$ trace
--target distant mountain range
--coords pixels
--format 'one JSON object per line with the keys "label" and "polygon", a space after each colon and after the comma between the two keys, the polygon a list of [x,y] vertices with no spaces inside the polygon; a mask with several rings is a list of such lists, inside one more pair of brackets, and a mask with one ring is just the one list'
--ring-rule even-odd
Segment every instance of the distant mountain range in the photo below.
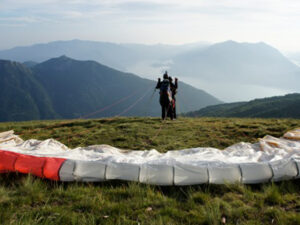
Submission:
{"label": "distant mountain range", "polygon": [[259,99],[257,99],[247,102],[241,102],[222,104],[211,106],[206,107],[197,111],[192,112],[185,114],[186,116],[197,117],[240,117],[263,118],[300,118],[300,94],[287,94],[289,95],[282,96]]}
{"label": "distant mountain range", "polygon": [[[18,47],[0,51],[0,59],[4,59],[22,62],[35,62],[39,63],[49,59],[65,55],[78,60],[93,60],[113,68],[124,71],[128,71],[128,68],[134,67],[141,62],[150,61],[153,63],[161,63],[172,58],[172,57],[195,47],[200,48],[207,46],[205,43],[181,45],[177,46],[169,45],[160,45],[162,44],[154,45],[130,44],[118,44],[106,42],[87,41],[77,40],[73,40],[69,41],[58,41],[42,44],[38,44],[30,46]],[[147,71],[143,71],[142,74]]]}
{"label": "distant mountain range", "polygon": [[[160,116],[160,107],[158,103],[158,93],[152,93],[157,82],[150,80],[141,78],[133,74],[122,72],[108,67],[93,61],[81,61],[72,59],[65,56],[51,59],[41,63],[28,62],[24,64],[0,59],[0,121],[12,121],[44,119],[92,117],[103,117],[119,115],[126,116]],[[180,107],[180,112],[185,112],[198,109],[206,106],[221,103],[218,99],[201,90],[180,82],[177,100],[183,103]]]}
{"label": "distant mountain range", "polygon": [[241,43],[230,41],[214,44],[202,43],[176,46],[170,45],[119,44],[90,41],[73,40],[71,41],[59,41],[23,47],[17,47],[12,49],[0,51],[0,58],[22,62],[28,61],[39,63],[48,59],[62,55],[66,55],[79,60],[93,60],[116,69],[137,74],[146,78],[155,79],[161,74],[163,70],[168,70],[172,76],[179,76],[180,79],[200,89],[204,89],[223,100],[231,102],[243,99],[251,99],[266,96],[270,96],[300,91],[298,84],[300,80],[300,68],[274,48],[262,42],[258,43]]}
{"label": "distant mountain range", "polygon": [[248,44],[250,43],[239,43],[232,41],[228,41],[210,46],[202,51],[196,50],[182,54],[174,58],[174,65],[171,70],[190,77],[198,78],[206,82],[216,83],[231,84],[233,83],[242,85],[244,84],[287,89],[292,88],[296,89],[300,86],[296,84],[300,81],[300,68],[292,63],[277,50],[264,43]]}

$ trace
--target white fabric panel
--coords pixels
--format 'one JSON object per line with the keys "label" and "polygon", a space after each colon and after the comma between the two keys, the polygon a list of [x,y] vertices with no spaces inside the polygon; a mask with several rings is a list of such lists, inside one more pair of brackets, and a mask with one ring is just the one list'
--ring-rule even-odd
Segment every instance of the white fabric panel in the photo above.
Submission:
{"label": "white fabric panel", "polygon": [[81,181],[92,182],[101,181],[105,180],[105,174],[106,166],[104,163],[97,161],[76,161],[75,164],[74,176],[77,181]]}
{"label": "white fabric panel", "polygon": [[196,166],[179,163],[177,162],[174,166],[174,184],[177,185],[190,185],[197,184],[208,183],[208,170],[207,166],[203,165],[204,166]]}
{"label": "white fabric panel", "polygon": [[240,169],[238,165],[234,165],[226,164],[228,165],[212,166],[214,167],[209,166],[208,168],[209,172],[209,183],[219,184],[230,183],[241,182],[241,174]]}
{"label": "white fabric panel", "polygon": [[242,163],[244,164],[240,164],[241,172],[242,170],[242,182],[246,184],[262,183],[270,181],[273,175],[272,169],[271,168],[268,163]]}
{"label": "white fabric panel", "polygon": [[241,142],[233,145],[223,150],[212,148],[194,148],[179,150],[169,151],[165,153],[161,153],[154,149],[137,151],[133,150],[123,150],[106,145],[96,145],[71,149],[59,142],[53,139],[49,139],[42,141],[31,139],[24,141],[11,131],[0,133],[0,149],[2,150],[40,157],[54,157],[68,159],[63,163],[59,173],[61,181],[72,181],[75,179],[79,181],[102,181],[106,179],[117,179],[139,181],[146,183],[162,185],[185,185],[205,183],[207,182],[216,184],[237,182],[241,181],[245,183],[261,183],[272,179],[276,181],[296,178],[300,178],[299,169],[300,171],[300,128],[288,133],[282,138],[267,136],[253,144]]}
{"label": "white fabric panel", "polygon": [[132,181],[139,181],[139,172],[140,170],[139,165],[124,163],[111,162],[109,163],[108,163],[106,171],[106,179],[116,179]]}
{"label": "white fabric panel", "polygon": [[276,181],[286,180],[291,179],[297,176],[298,172],[298,169],[296,163],[291,159],[287,160],[281,160],[273,162],[270,163],[271,166],[273,171],[273,180]]}
{"label": "white fabric panel", "polygon": [[160,185],[173,185],[173,166],[166,165],[160,164],[142,164],[140,168],[140,172],[139,181],[143,183],[153,184]]}
{"label": "white fabric panel", "polygon": [[12,130],[4,132],[0,132],[0,145],[5,147],[6,146],[16,145],[21,144],[24,142],[18,135],[14,135],[14,131]]}
{"label": "white fabric panel", "polygon": [[59,176],[61,181],[74,181],[75,179],[73,173],[75,166],[75,161],[71,160],[67,160],[65,161],[64,161],[59,171]]}
{"label": "white fabric panel", "polygon": [[296,158],[298,159],[293,159],[297,167],[298,171],[297,176],[294,178],[300,178],[300,158]]}

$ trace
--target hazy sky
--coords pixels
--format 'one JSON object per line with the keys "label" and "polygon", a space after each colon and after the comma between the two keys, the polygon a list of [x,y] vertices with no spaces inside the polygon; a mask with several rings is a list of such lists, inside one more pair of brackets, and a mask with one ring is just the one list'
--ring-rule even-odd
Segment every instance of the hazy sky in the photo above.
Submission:
{"label": "hazy sky", "polygon": [[229,39],[238,41],[255,42],[263,41],[283,51],[300,51],[300,0],[294,0],[183,0],[138,0],[18,0],[0,0],[0,49],[29,44],[59,40],[79,39],[116,42],[158,43],[179,44],[203,41],[214,42],[224,41]]}

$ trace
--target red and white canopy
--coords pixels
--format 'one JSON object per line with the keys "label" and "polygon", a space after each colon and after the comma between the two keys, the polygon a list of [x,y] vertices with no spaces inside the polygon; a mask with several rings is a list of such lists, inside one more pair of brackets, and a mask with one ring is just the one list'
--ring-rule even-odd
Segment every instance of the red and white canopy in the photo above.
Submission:
{"label": "red and white canopy", "polygon": [[12,172],[29,173],[44,178],[62,181],[75,181],[96,182],[116,179],[161,185],[188,185],[206,183],[214,183],[218,184],[228,182],[257,183],[299,178],[300,160],[300,130],[296,129],[287,133],[281,138],[267,136],[253,144],[241,142],[222,150],[214,148],[193,148],[170,151],[166,153],[160,153],[154,149],[142,151],[123,150],[106,145],[97,145],[72,149],[53,139],[42,141],[32,139],[24,141],[11,131],[0,133],[0,173]]}

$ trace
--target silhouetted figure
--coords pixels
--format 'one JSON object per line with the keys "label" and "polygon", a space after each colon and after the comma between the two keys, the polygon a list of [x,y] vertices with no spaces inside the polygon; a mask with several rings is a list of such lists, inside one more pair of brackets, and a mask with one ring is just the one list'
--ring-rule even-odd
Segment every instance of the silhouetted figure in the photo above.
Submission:
{"label": "silhouetted figure", "polygon": [[[158,82],[156,88],[156,89],[160,89],[160,103],[162,112],[161,116],[163,120],[166,118],[166,114],[167,115],[169,110],[171,110],[172,95],[170,89],[170,83],[168,77],[167,70],[163,76],[163,80],[162,82],[160,78],[158,78]],[[170,113],[170,116],[172,120],[173,118],[173,113]]]}
{"label": "silhouetted figure", "polygon": [[172,98],[171,106],[172,106],[170,110],[169,111],[170,114],[174,114],[172,115],[175,120],[177,118],[176,111],[176,100],[175,95],[177,94],[178,84],[178,80],[179,79],[175,78],[175,83],[171,82],[173,81],[171,76],[169,76],[170,89],[171,90]]}

